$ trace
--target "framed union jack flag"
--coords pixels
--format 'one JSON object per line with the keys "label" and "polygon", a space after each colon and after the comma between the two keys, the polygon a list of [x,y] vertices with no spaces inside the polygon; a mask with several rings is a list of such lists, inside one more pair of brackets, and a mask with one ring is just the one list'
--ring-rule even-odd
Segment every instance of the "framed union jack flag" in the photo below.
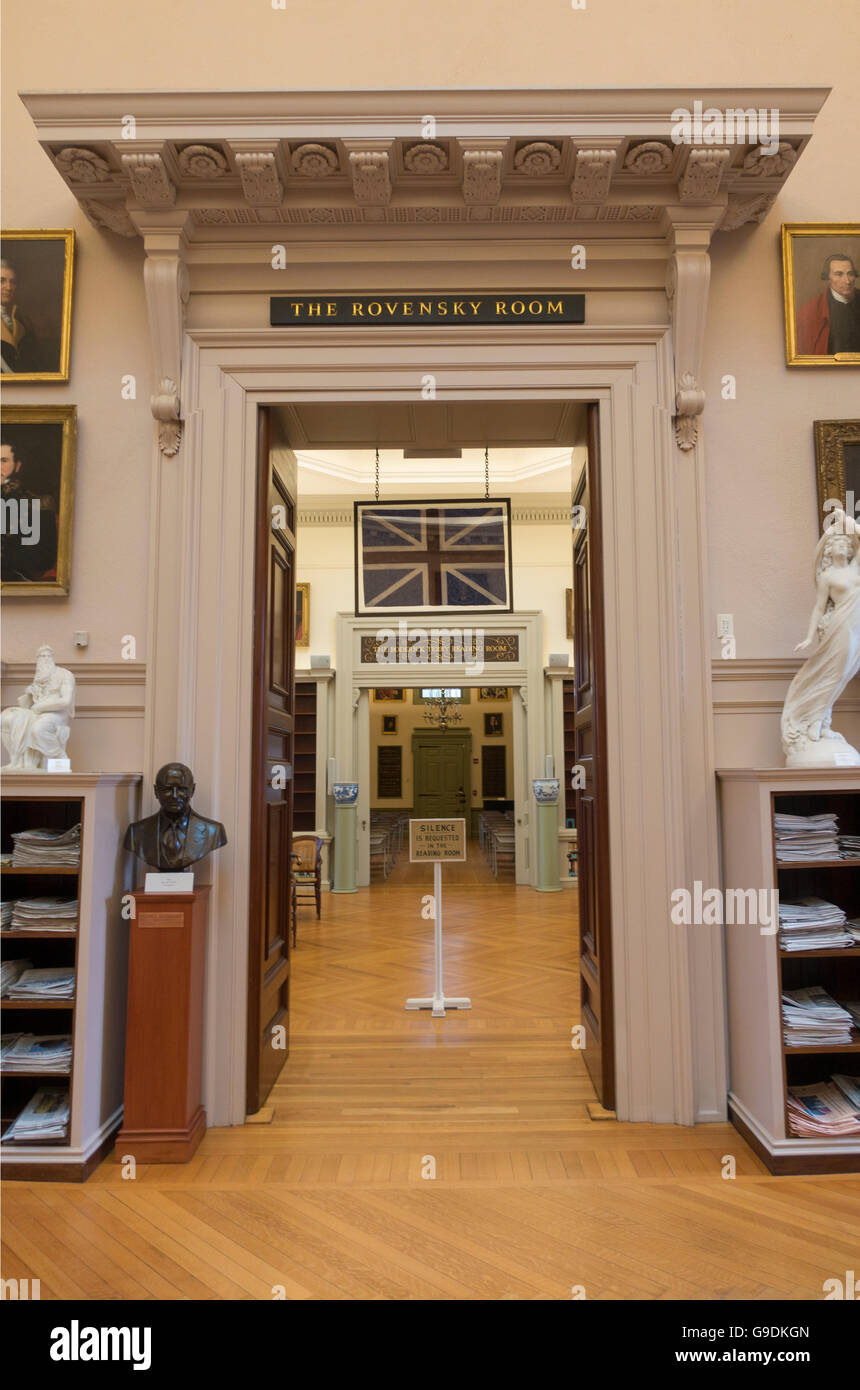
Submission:
{"label": "framed union jack flag", "polygon": [[355,545],[356,615],[380,612],[470,611],[486,609],[512,611],[510,499],[496,499],[483,501],[385,502],[355,502]]}

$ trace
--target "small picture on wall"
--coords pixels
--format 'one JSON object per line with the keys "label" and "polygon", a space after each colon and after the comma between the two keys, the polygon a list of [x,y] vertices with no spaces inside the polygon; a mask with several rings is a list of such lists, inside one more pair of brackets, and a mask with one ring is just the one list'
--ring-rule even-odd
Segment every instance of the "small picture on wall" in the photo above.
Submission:
{"label": "small picture on wall", "polygon": [[310,599],[309,595],[310,585],[307,581],[296,585],[296,647],[308,648],[310,644],[310,628],[309,617]]}
{"label": "small picture on wall", "polygon": [[782,229],[782,245],[786,338],[786,360],[788,365],[860,366],[860,285],[857,278],[860,265],[860,224],[785,224]]}
{"label": "small picture on wall", "polygon": [[573,597],[573,588],[566,588],[565,593],[565,608],[566,630],[566,636],[568,640],[572,640],[574,636]]}
{"label": "small picture on wall", "polygon": [[382,715],[382,732],[385,734],[397,734],[397,715]]}
{"label": "small picture on wall", "polygon": [[62,596],[69,594],[74,486],[76,410],[74,406],[3,407],[0,440],[3,522],[0,544],[0,573],[3,593],[29,597]]}
{"label": "small picture on wall", "polygon": [[479,701],[487,702],[492,701],[508,701],[510,698],[510,688],[506,687],[480,687],[478,695]]}
{"label": "small picture on wall", "polygon": [[814,435],[820,526],[823,531],[837,504],[851,517],[860,521],[860,420],[814,421]]}
{"label": "small picture on wall", "polygon": [[23,230],[2,232],[0,275],[0,297],[3,377],[18,383],[47,383],[69,381],[69,370],[74,231]]}
{"label": "small picture on wall", "polygon": [[500,711],[499,713],[484,713],[484,733],[485,737],[490,737],[503,736],[503,715]]}
{"label": "small picture on wall", "polygon": [[373,692],[374,702],[405,702],[405,688],[375,688]]}

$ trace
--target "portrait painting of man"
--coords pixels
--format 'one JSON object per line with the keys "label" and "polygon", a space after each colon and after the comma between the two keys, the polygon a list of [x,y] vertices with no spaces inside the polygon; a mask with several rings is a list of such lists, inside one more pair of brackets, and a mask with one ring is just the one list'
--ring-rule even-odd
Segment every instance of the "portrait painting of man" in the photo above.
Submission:
{"label": "portrait painting of man", "polygon": [[74,243],[74,231],[3,231],[0,250],[0,369],[4,377],[19,382],[59,382],[69,380],[70,323]]}
{"label": "portrait painting of man", "polygon": [[69,593],[69,583],[74,463],[75,407],[3,407],[0,431],[0,474],[2,478],[2,498],[0,502],[0,579],[3,593],[39,596]]}
{"label": "portrait painting of man", "polygon": [[786,304],[786,350],[788,365],[860,365],[860,229],[859,225],[831,226],[808,224],[784,226],[783,231],[783,263]]}

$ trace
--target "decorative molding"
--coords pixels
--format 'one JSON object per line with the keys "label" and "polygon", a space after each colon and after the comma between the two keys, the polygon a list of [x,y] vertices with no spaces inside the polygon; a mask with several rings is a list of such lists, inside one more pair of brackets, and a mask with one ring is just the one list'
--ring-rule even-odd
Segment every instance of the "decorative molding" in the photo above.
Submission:
{"label": "decorative molding", "polygon": [[362,688],[358,686],[352,686],[352,708],[353,712],[357,711],[362,692]]}
{"label": "decorative molding", "polygon": [[366,205],[383,206],[390,202],[392,192],[389,169],[389,156],[386,150],[374,150],[360,151],[352,150],[349,154],[349,158],[352,175],[354,197],[358,204]]}
{"label": "decorative molding", "polygon": [[503,155],[500,149],[464,149],[463,154],[463,197],[467,205],[497,204],[501,195],[501,180]]}
{"label": "decorative molding", "polygon": [[137,229],[130,216],[124,202],[114,201],[108,203],[89,199],[81,199],[81,207],[91,224],[97,228],[106,229],[125,237],[134,237],[138,235]]}
{"label": "decorative molding", "polygon": [[284,190],[278,174],[275,154],[269,150],[255,152],[237,152],[234,156],[234,161],[241,180],[243,194],[247,202],[257,207],[278,206],[282,202]]}
{"label": "decorative molding", "polygon": [[336,153],[326,145],[310,142],[298,146],[291,154],[290,166],[294,174],[313,179],[324,178],[339,172],[339,161]]}
{"label": "decorative molding", "polygon": [[403,166],[406,171],[413,174],[427,176],[433,176],[446,172],[449,167],[449,155],[443,146],[427,141],[419,141],[405,149],[403,153]]}
{"label": "decorative molding", "polygon": [[172,206],[176,199],[176,188],[168,176],[167,170],[161,154],[156,152],[136,152],[121,155],[121,161],[124,169],[129,177],[133,194],[144,208],[162,208]]}
{"label": "decorative molding", "polygon": [[559,169],[562,161],[560,151],[556,145],[543,141],[536,141],[521,147],[515,154],[513,164],[514,170],[518,173],[533,177],[548,177]]}
{"label": "decorative molding", "polygon": [[672,147],[661,141],[651,140],[632,145],[625,156],[623,167],[625,171],[644,177],[652,177],[665,172],[671,165],[674,154]]}
{"label": "decorative molding", "polygon": [[[337,526],[353,528],[354,516],[352,507],[334,506],[298,508],[298,524],[303,527],[320,526],[330,527]],[[519,524],[559,524],[570,525],[570,508],[557,506],[523,505],[512,504],[511,511],[512,521]]]}
{"label": "decorative molding", "polygon": [[675,368],[675,434],[678,447],[685,452],[692,450],[698,442],[700,416],[705,406],[705,394],[699,383],[705,330],[710,272],[709,242],[712,230],[722,215],[722,206],[709,205],[695,210],[686,206],[666,209],[667,241],[670,253],[667,269],[666,290],[672,327]]}
{"label": "decorative molding", "polygon": [[751,222],[761,223],[770,211],[776,200],[776,194],[762,194],[757,196],[744,198],[730,198],[718,231],[733,231]]}
{"label": "decorative molding", "polygon": [[730,660],[716,657],[711,663],[712,679],[723,681],[759,681],[763,680],[778,681],[790,681],[803,664],[804,658],[792,656],[772,658],[738,658]]}
{"label": "decorative molding", "polygon": [[65,147],[54,158],[55,165],[66,180],[72,183],[89,184],[109,181],[112,177],[112,172],[108,163],[100,156],[90,149],[78,147]]}
{"label": "decorative molding", "polygon": [[[146,685],[146,663],[122,661],[114,662],[96,662],[65,660],[61,664],[74,675],[77,685]],[[3,683],[28,685],[33,680],[34,663],[32,659],[27,661],[3,661],[0,677]]]}
{"label": "decorative molding", "polygon": [[189,297],[189,285],[185,259],[188,247],[187,229],[190,218],[187,212],[176,211],[163,213],[132,212],[132,219],[143,236],[146,255],[144,263],[144,281],[149,321],[156,388],[151,397],[151,409],[158,426],[158,443],[162,454],[170,458],[177,453],[181,439],[181,364],[186,305]]}
{"label": "decorative molding", "polygon": [[194,144],[181,149],[177,155],[177,162],[181,174],[191,179],[206,180],[221,178],[228,169],[227,159],[217,148],[201,144]]}
{"label": "decorative molding", "polygon": [[750,151],[744,158],[742,165],[742,177],[784,177],[793,167],[797,159],[797,152],[790,143],[781,141],[775,154],[769,155],[758,147]]}
{"label": "decorative molding", "polygon": [[717,196],[724,171],[728,165],[731,155],[729,149],[693,148],[690,152],[686,167],[679,183],[679,191],[682,202],[699,201],[711,202]]}
{"label": "decorative molding", "polygon": [[613,149],[581,149],[576,151],[576,161],[574,178],[570,186],[570,196],[574,203],[603,203],[609,195],[610,184],[618,153]]}

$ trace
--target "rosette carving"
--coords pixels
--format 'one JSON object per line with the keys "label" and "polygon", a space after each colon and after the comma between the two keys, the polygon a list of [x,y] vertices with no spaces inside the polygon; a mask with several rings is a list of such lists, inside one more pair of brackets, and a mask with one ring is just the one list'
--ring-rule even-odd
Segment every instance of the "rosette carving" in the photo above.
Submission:
{"label": "rosette carving", "polygon": [[514,159],[514,168],[519,173],[535,177],[546,177],[555,172],[561,164],[561,153],[556,146],[547,142],[533,142],[518,149]]}
{"label": "rosette carving", "polygon": [[428,176],[440,174],[448,169],[449,162],[446,150],[440,145],[422,141],[407,149],[403,157],[404,168],[411,173]]}
{"label": "rosette carving", "polygon": [[313,143],[307,143],[301,145],[294,150],[291,157],[291,167],[294,173],[309,178],[322,178],[338,172],[338,161],[336,153],[324,145]]}
{"label": "rosette carving", "polygon": [[197,179],[215,179],[221,177],[227,170],[227,161],[221,152],[215,148],[200,144],[187,146],[178,153],[177,160],[181,173],[187,177]]}
{"label": "rosette carving", "polygon": [[628,150],[624,163],[625,170],[641,176],[653,176],[661,173],[668,169],[672,161],[673,151],[669,145],[659,141],[648,141],[637,145]]}
{"label": "rosette carving", "polygon": [[68,147],[61,150],[55,157],[56,166],[63,176],[71,182],[82,183],[104,182],[111,178],[111,170],[107,162],[95,152],[86,148]]}
{"label": "rosette carving", "polygon": [[745,157],[743,162],[742,175],[746,177],[782,177],[792,168],[797,159],[797,152],[788,142],[780,142],[777,151],[770,155],[766,153],[760,147],[749,152]]}

